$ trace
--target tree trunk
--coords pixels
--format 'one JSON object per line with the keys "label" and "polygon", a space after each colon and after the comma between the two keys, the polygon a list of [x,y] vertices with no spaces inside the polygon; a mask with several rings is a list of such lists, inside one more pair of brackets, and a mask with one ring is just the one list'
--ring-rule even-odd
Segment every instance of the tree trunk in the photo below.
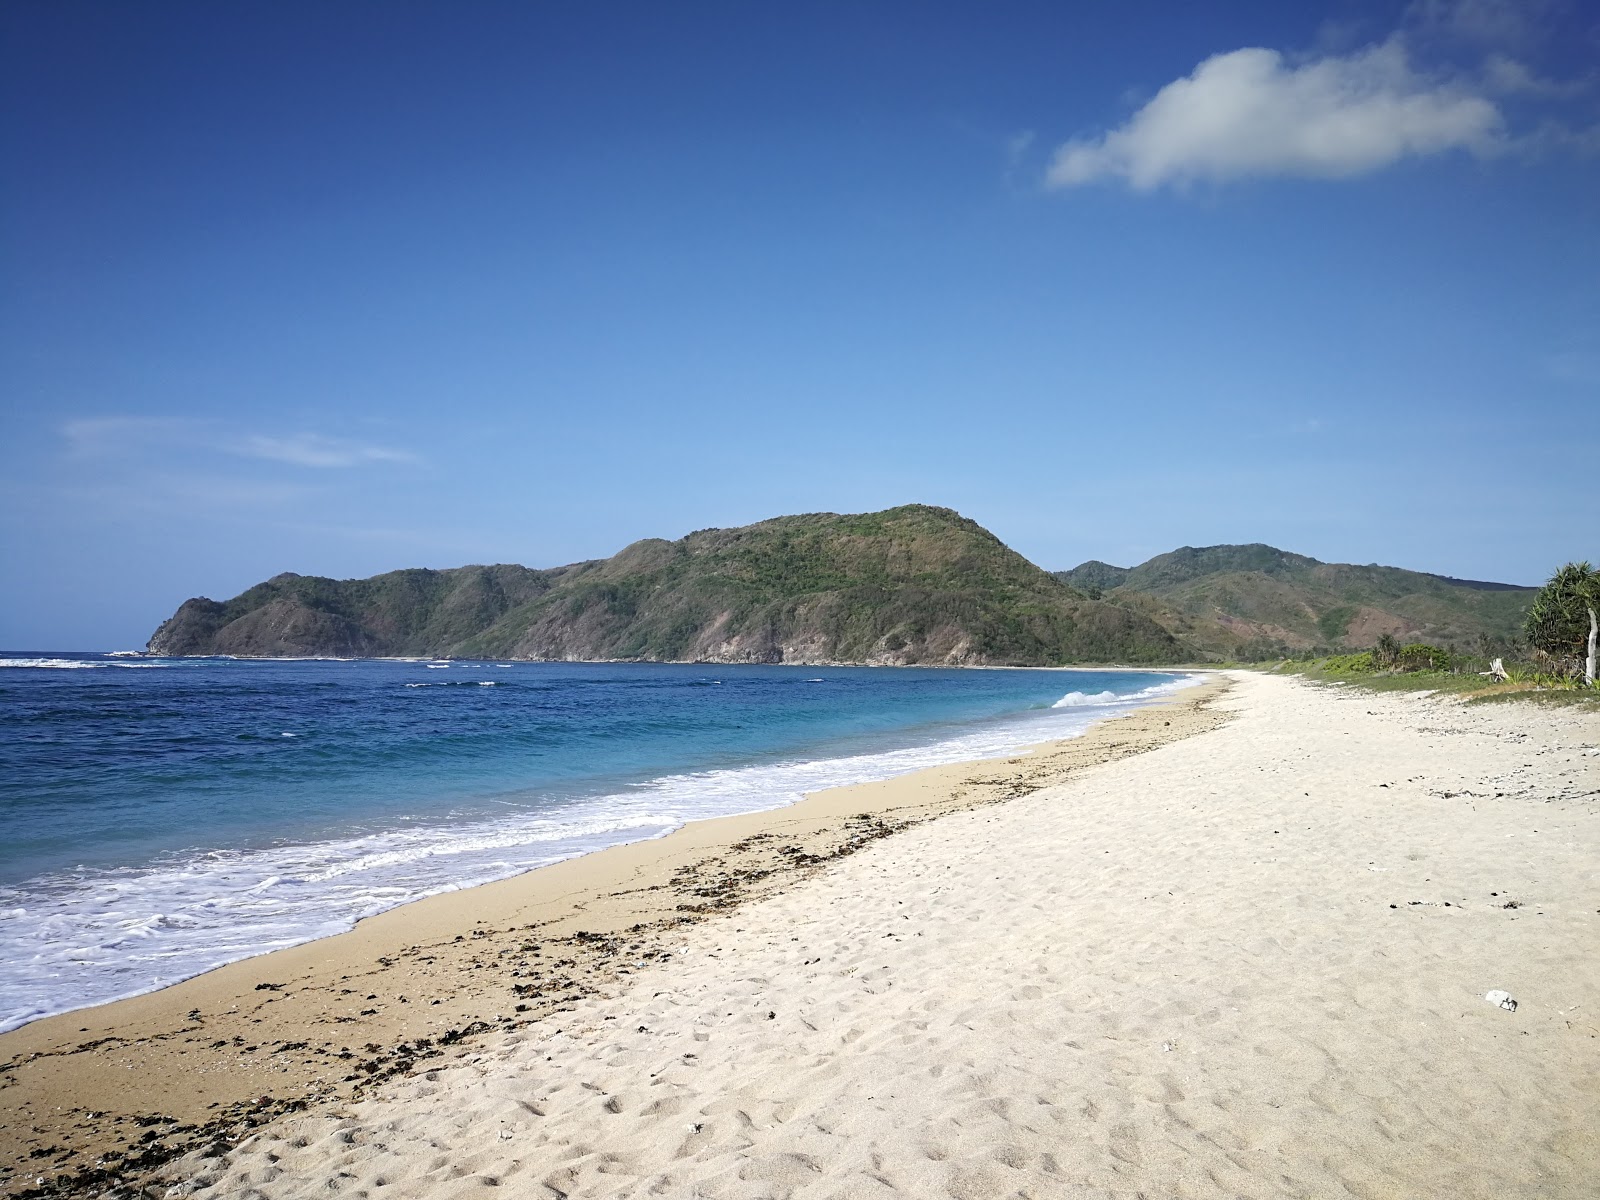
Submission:
{"label": "tree trunk", "polygon": [[1600,625],[1597,621],[1596,610],[1591,605],[1588,609],[1589,623],[1589,632],[1587,642],[1587,653],[1585,675],[1585,681],[1591,687],[1595,686],[1596,676],[1597,632],[1600,632]]}

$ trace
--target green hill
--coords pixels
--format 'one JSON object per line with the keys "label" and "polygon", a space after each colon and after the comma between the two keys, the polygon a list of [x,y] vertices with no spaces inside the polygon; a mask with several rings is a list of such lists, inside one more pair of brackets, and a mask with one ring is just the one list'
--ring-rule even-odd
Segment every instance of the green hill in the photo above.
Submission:
{"label": "green hill", "polygon": [[432,655],[481,632],[509,612],[549,591],[560,572],[503,565],[437,570],[401,570],[362,580],[337,580],[283,573],[223,603],[200,597],[187,601],[152,635],[151,652],[171,655],[220,654],[271,656],[326,655],[339,657]]}
{"label": "green hill", "polygon": [[1370,647],[1382,633],[1460,649],[1473,648],[1481,637],[1501,644],[1516,636],[1535,589],[1497,583],[1463,580],[1389,567],[1328,563],[1261,544],[1180,548],[1127,570],[1092,561],[1056,575],[1065,582],[1157,621],[1187,643],[1218,657],[1257,657],[1318,647],[1349,649]]}
{"label": "green hill", "polygon": [[151,637],[150,651],[163,654],[506,657],[523,659],[998,665],[1060,665],[1075,662],[1171,663],[1194,655],[1162,626],[1134,607],[1092,600],[1015,553],[979,525],[948,509],[913,504],[875,514],[786,516],[740,528],[700,530],[677,541],[641,540],[609,558],[547,570],[510,566],[400,571],[356,581],[282,574],[228,601],[189,600]]}

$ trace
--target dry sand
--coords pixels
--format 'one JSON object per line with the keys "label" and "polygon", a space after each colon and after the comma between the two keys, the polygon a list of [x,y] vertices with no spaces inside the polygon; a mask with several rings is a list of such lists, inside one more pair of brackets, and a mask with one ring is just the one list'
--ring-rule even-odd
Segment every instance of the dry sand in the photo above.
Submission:
{"label": "dry sand", "polygon": [[231,1146],[256,1126],[290,1111],[320,1112],[346,1105],[395,1078],[451,1060],[492,1038],[561,1018],[582,997],[615,988],[647,964],[670,956],[707,921],[725,922],[736,906],[809,876],[887,835],[940,814],[1011,799],[1060,782],[1080,770],[1212,728],[1227,719],[1206,706],[1224,685],[1216,682],[1016,757],[930,769],[883,782],[819,793],[787,809],[692,824],[663,839],[619,847],[495,884],[432,898],[362,922],[350,933],[238,963],[157,993],[41,1021],[0,1037],[0,1194],[94,1195],[111,1185],[143,1184],[166,1161],[193,1148]]}
{"label": "dry sand", "polygon": [[[537,1024],[490,1039],[470,1059],[404,1079],[342,1113],[281,1118],[227,1157],[185,1159],[173,1177],[205,1197],[1029,1197],[1594,1197],[1600,1185],[1600,716],[1511,705],[1481,706],[1248,675],[1218,702],[1237,718],[1210,731],[1076,774],[1064,784],[914,826],[693,931],[681,951]],[[1515,1012],[1484,1002],[1497,987],[1517,997]]]}

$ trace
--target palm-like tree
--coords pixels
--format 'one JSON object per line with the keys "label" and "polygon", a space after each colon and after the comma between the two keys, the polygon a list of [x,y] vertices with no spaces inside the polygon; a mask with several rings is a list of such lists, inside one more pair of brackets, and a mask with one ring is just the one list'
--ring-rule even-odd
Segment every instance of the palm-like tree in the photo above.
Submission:
{"label": "palm-like tree", "polygon": [[1596,674],[1596,643],[1600,628],[1600,575],[1587,561],[1567,563],[1554,573],[1530,606],[1525,627],[1529,641],[1536,651],[1553,660],[1559,669],[1569,669],[1582,662],[1585,683],[1594,686]]}
{"label": "palm-like tree", "polygon": [[1376,663],[1381,667],[1389,667],[1395,665],[1398,659],[1401,647],[1397,639],[1391,633],[1383,633],[1378,637],[1373,653]]}

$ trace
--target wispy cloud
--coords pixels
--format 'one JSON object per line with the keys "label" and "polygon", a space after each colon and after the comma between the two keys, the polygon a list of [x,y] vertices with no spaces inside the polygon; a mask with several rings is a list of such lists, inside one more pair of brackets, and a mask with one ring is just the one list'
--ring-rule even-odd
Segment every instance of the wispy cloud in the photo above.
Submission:
{"label": "wispy cloud", "polygon": [[1346,177],[1373,171],[1409,156],[1464,150],[1486,156],[1504,147],[1503,117],[1493,102],[1456,82],[1432,80],[1414,70],[1402,42],[1394,39],[1350,54],[1326,56],[1294,65],[1275,50],[1243,48],[1204,60],[1189,76],[1167,84],[1125,124],[1098,137],[1070,141],[1057,150],[1046,179],[1052,187],[1067,188],[1109,178],[1123,180],[1138,191],[1202,181],[1220,182],[1253,176]]}
{"label": "wispy cloud", "polygon": [[1503,47],[1526,47],[1543,39],[1551,16],[1566,6],[1561,0],[1414,0],[1405,11],[1401,22],[1409,34],[1426,38],[1442,38],[1464,43]]}
{"label": "wispy cloud", "polygon": [[1581,95],[1590,90],[1593,84],[1593,79],[1581,79],[1562,81],[1541,77],[1521,61],[1503,54],[1491,54],[1485,61],[1483,71],[1484,82],[1487,88],[1502,95],[1521,95],[1555,99],[1565,99]]}
{"label": "wispy cloud", "polygon": [[315,468],[339,468],[379,462],[412,463],[419,461],[419,456],[409,451],[309,433],[302,433],[289,436],[250,435],[222,448],[239,455]]}
{"label": "wispy cloud", "polygon": [[70,456],[80,458],[144,458],[161,451],[223,455],[276,462],[313,469],[349,468],[374,463],[418,463],[421,457],[408,450],[312,432],[277,434],[232,431],[215,422],[175,418],[128,417],[96,417],[68,421],[60,428]]}
{"label": "wispy cloud", "polygon": [[1036,133],[1031,130],[1024,130],[1013,134],[1006,139],[1005,148],[1007,164],[1014,166],[1021,161],[1036,140]]}
{"label": "wispy cloud", "polygon": [[1032,188],[1032,177],[1038,168],[1027,166],[1028,154],[1037,141],[1037,134],[1031,130],[1023,130],[1014,133],[1004,139],[1003,147],[1005,167],[1004,176],[1008,185],[1018,185]]}
{"label": "wispy cloud", "polygon": [[68,453],[75,457],[105,457],[131,453],[153,442],[185,440],[196,426],[194,422],[175,418],[98,417],[70,420],[61,426],[60,431],[67,444]]}

